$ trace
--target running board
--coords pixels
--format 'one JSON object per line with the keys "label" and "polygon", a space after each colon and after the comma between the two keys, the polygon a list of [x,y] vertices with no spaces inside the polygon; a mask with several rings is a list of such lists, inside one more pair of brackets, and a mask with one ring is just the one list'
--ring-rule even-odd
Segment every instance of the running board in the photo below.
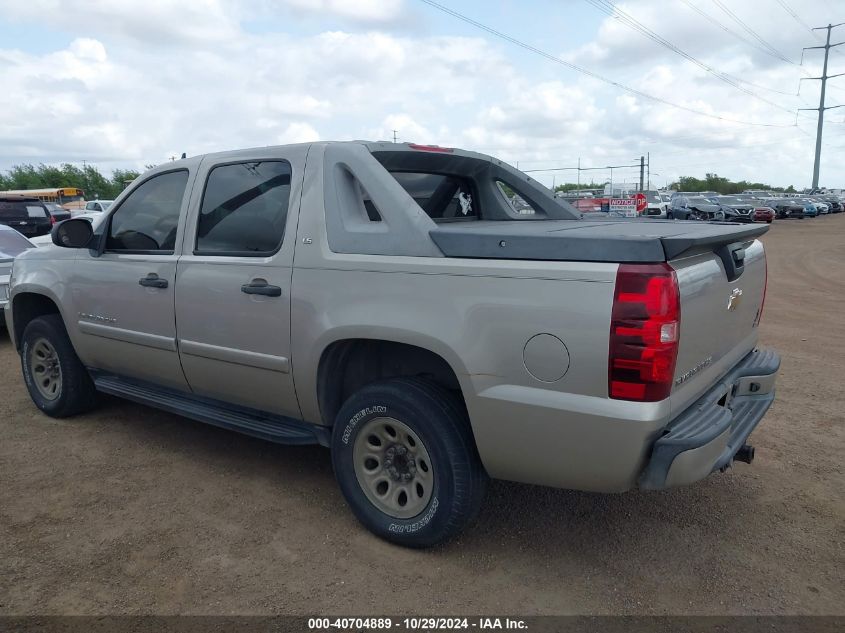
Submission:
{"label": "running board", "polygon": [[96,389],[102,392],[222,428],[280,444],[297,445],[317,444],[328,445],[330,430],[291,418],[262,413],[255,410],[235,408],[218,403],[212,400],[161,388],[157,386],[125,379],[117,376],[91,372]]}

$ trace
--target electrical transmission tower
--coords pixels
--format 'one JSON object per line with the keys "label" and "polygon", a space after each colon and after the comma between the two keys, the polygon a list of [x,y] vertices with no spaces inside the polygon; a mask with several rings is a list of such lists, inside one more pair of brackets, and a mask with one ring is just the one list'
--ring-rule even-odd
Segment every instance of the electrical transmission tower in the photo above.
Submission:
{"label": "electrical transmission tower", "polygon": [[840,105],[830,106],[825,106],[826,83],[829,78],[845,75],[845,73],[840,73],[832,75],[827,75],[828,64],[828,60],[830,49],[845,43],[844,41],[831,45],[830,41],[832,29],[841,26],[845,23],[840,23],[835,25],[829,24],[825,27],[818,27],[811,30],[827,30],[826,42],[824,46],[805,47],[804,50],[821,49],[825,50],[822,76],[817,78],[805,78],[803,79],[817,80],[821,80],[820,103],[819,108],[800,108],[800,110],[809,110],[818,111],[818,119],[812,187],[814,190],[818,188],[824,114],[825,110],[844,106]]}

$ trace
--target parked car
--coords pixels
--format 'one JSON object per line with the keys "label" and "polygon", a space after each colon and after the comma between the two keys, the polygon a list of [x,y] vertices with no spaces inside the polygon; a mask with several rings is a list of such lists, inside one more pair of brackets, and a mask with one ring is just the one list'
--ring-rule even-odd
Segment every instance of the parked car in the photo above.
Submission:
{"label": "parked car", "polygon": [[50,214],[52,224],[71,218],[71,212],[58,204],[49,202],[45,202],[44,204]]}
{"label": "parked car", "polygon": [[36,236],[48,233],[52,226],[51,216],[46,206],[37,198],[11,194],[0,194],[0,223],[10,226],[25,236]]}
{"label": "parked car", "polygon": [[647,208],[642,212],[642,216],[656,218],[666,218],[669,205],[657,191],[645,191],[644,194],[646,197]]}
{"label": "parked car", "polygon": [[28,249],[35,248],[29,240],[16,230],[4,224],[0,224],[0,329],[5,329],[5,318],[4,311],[8,303],[9,291],[9,285],[12,263],[16,256]]}
{"label": "parked car", "polygon": [[114,200],[101,200],[99,199],[86,202],[84,208],[73,211],[73,218],[84,213],[101,212],[105,211],[110,207]]}
{"label": "parked car", "polygon": [[713,203],[718,205],[720,209],[724,214],[727,221],[742,222],[752,222],[752,211],[755,205],[736,196],[730,196],[722,195],[709,198]]}
{"label": "parked car", "polygon": [[[534,179],[491,157],[449,148],[390,143],[324,142],[218,153],[167,163],[142,175],[120,195],[95,233],[83,218],[61,222],[52,232],[55,248],[31,249],[16,257],[6,320],[33,404],[48,416],[65,417],[93,408],[98,390],[270,441],[328,446],[339,486],[356,517],[378,536],[406,546],[429,547],[461,532],[481,506],[488,477],[600,492],[667,488],[691,483],[754,456],[747,439],[773,401],[779,356],[756,348],[766,286],[764,225],[656,222],[645,218],[586,220]],[[515,212],[497,182],[518,193],[536,212],[528,217]]]}
{"label": "parked car", "polygon": [[765,222],[770,224],[775,219],[776,215],[775,211],[771,207],[763,206],[754,207],[752,214],[752,222]]}
{"label": "parked car", "polygon": [[817,206],[812,200],[805,198],[797,198],[793,200],[795,200],[798,204],[802,204],[804,208],[804,213],[805,217],[816,217],[820,214]]}
{"label": "parked car", "polygon": [[675,195],[672,200],[671,206],[666,216],[671,219],[690,220],[725,220],[725,213],[718,204],[714,204],[710,199],[702,196],[695,196]]}
{"label": "parked car", "polygon": [[841,213],[843,210],[843,206],[842,202],[837,197],[833,196],[825,196],[821,199],[829,205],[829,213],[833,214],[837,213]]}
{"label": "parked car", "polygon": [[777,218],[782,219],[788,218],[799,219],[803,219],[805,214],[804,205],[790,198],[771,198],[763,201],[765,205],[775,210]]}
{"label": "parked car", "polygon": [[831,205],[826,201],[820,197],[814,196],[808,199],[815,205],[818,210],[818,215],[826,215],[830,213],[830,209]]}

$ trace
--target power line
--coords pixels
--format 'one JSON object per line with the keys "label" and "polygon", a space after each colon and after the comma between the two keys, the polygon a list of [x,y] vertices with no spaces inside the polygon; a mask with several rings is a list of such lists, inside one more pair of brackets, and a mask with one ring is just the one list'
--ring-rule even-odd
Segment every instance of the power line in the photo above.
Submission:
{"label": "power line", "polygon": [[744,30],[761,44],[775,54],[779,58],[788,63],[795,63],[790,60],[777,49],[759,35],[729,9],[719,0],[712,0],[714,4],[718,7],[740,26]]}
{"label": "power line", "polygon": [[[817,40],[822,41],[822,37],[816,33],[816,30],[811,27],[789,6],[785,0],[776,0],[784,9],[788,13],[793,17],[796,22],[810,32]],[[833,49],[834,52],[838,54],[842,54],[839,50]]]}
{"label": "power line", "polygon": [[777,128],[785,128],[797,126],[797,122],[789,125],[751,122],[734,119],[706,112],[685,106],[641,91],[564,60],[558,57],[506,34],[496,30],[432,0],[420,0],[421,2],[488,33],[570,69],[588,76],[646,100],[654,101],[662,104],[698,115],[728,122],[744,125]]}
{"label": "power line", "polygon": [[726,32],[757,50],[762,52],[779,60],[784,61],[797,66],[795,63],[779,54],[752,41],[723,24],[694,4],[689,0],[679,0],[685,5],[716,26]]}
{"label": "power line", "polygon": [[800,16],[789,6],[785,0],[776,0],[784,10],[792,16],[794,20],[806,29],[811,32],[815,35],[810,26],[800,18]]}
{"label": "power line", "polygon": [[637,167],[637,168],[641,165],[638,163],[634,165],[612,165],[601,167],[566,167],[542,169],[523,170],[523,173],[549,172],[556,171],[598,171],[602,170],[626,168]]}
{"label": "power line", "polygon": [[585,0],[590,4],[607,15],[637,31],[646,37],[684,58],[713,76],[734,88],[750,96],[791,114],[792,110],[787,109],[774,102],[769,100],[742,86],[741,82],[758,88],[790,96],[795,95],[749,82],[718,70],[681,49],[676,45],[658,34],[615,5],[611,0]]}

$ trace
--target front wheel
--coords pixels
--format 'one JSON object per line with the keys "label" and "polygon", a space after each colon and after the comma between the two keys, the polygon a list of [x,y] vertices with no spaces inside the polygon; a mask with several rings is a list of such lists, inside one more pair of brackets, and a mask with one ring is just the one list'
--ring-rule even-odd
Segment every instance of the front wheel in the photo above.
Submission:
{"label": "front wheel", "polygon": [[669,211],[671,212],[667,212],[667,219],[674,219],[674,215],[673,212]]}
{"label": "front wheel", "polygon": [[428,547],[444,542],[459,533],[477,514],[486,488],[487,476],[481,464],[463,406],[451,393],[428,381],[412,378],[397,378],[371,384],[363,388],[348,399],[339,412],[334,425],[332,441],[332,463],[341,491],[360,522],[377,536],[400,545],[417,548]]}
{"label": "front wheel", "polygon": [[95,404],[95,388],[88,372],[77,357],[60,316],[55,314],[50,314],[32,320],[25,328],[21,342],[21,362],[25,383],[32,399],[38,408],[51,417],[65,417],[88,411]]}

